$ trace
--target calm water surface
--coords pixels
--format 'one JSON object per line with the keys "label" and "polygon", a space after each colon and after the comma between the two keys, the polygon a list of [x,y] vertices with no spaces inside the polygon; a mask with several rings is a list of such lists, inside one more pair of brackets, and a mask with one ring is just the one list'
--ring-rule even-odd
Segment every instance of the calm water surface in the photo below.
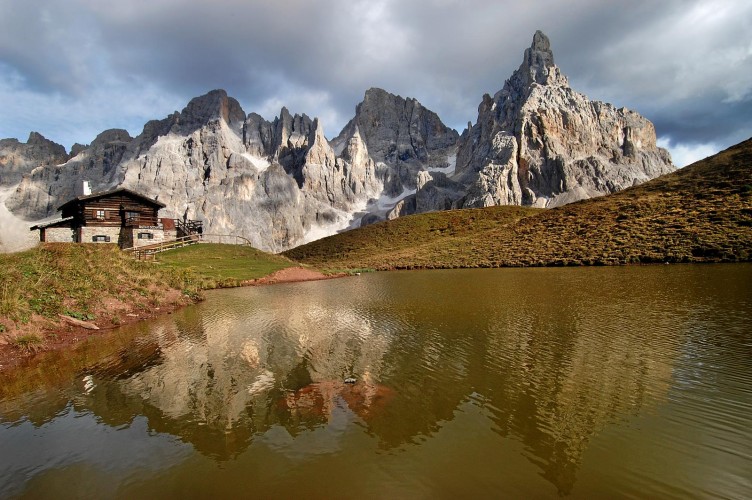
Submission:
{"label": "calm water surface", "polygon": [[[45,353],[15,372],[0,374],[0,497],[102,498],[229,497],[348,498],[569,497],[752,498],[752,265],[603,268],[472,270],[378,273],[338,280],[211,292],[206,302],[146,324],[120,329],[63,353]],[[354,386],[342,382],[350,375],[358,379]]]}

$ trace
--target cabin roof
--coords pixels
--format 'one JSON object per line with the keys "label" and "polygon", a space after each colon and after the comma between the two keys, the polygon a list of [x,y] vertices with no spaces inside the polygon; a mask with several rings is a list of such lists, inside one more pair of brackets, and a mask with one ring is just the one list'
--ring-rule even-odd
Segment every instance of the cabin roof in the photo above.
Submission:
{"label": "cabin roof", "polygon": [[57,210],[59,211],[68,206],[77,204],[78,202],[87,201],[110,196],[117,194],[126,194],[137,199],[146,204],[161,208],[166,208],[165,204],[153,199],[147,197],[126,188],[118,188],[112,190],[89,195],[79,196],[61,205]]}
{"label": "cabin roof", "polygon": [[50,227],[63,226],[67,226],[67,223],[73,220],[75,217],[67,217],[65,218],[59,219],[35,225],[30,228],[31,231],[35,230],[44,229]]}

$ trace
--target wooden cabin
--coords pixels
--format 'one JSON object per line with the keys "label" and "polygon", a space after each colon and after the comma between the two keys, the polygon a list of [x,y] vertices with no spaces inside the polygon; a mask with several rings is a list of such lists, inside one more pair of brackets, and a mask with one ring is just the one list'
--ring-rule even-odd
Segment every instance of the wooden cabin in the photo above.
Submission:
{"label": "wooden cabin", "polygon": [[[115,243],[122,248],[132,248],[175,239],[179,231],[187,226],[185,222],[159,217],[159,210],[165,208],[165,204],[124,188],[109,191],[79,196],[67,202],[57,209],[62,212],[62,219],[34,226],[30,230],[40,230],[40,242]],[[187,221],[196,232],[201,232],[201,223],[197,221]]]}

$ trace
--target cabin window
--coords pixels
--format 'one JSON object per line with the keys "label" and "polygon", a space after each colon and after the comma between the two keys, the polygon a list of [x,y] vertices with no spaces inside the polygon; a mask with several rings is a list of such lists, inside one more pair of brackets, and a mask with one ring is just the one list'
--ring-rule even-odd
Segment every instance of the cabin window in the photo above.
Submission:
{"label": "cabin window", "polygon": [[153,233],[143,232],[139,232],[138,235],[138,239],[152,239],[154,238],[154,234]]}
{"label": "cabin window", "polygon": [[95,235],[93,236],[92,237],[92,242],[110,242],[111,240],[110,236],[104,235]]}
{"label": "cabin window", "polygon": [[100,220],[104,220],[105,218],[105,210],[101,209],[97,209],[93,211],[94,213],[94,218]]}

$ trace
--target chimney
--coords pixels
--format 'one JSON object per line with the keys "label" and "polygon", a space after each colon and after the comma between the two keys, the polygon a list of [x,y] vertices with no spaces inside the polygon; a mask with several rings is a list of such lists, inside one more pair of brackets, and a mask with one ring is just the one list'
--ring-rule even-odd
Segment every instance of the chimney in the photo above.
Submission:
{"label": "chimney", "polygon": [[80,188],[80,192],[82,196],[87,196],[91,195],[91,189],[88,181],[84,180],[82,180]]}

